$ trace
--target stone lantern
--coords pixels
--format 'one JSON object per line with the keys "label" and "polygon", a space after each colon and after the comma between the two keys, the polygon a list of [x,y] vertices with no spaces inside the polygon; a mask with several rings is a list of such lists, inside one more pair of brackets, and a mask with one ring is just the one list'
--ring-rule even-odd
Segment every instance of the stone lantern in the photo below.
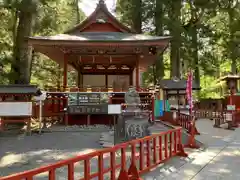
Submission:
{"label": "stone lantern", "polygon": [[220,79],[224,81],[225,81],[227,86],[226,85],[226,90],[227,94],[234,94],[238,92],[238,81],[240,78],[240,76],[238,75],[227,75],[229,76],[225,76]]}

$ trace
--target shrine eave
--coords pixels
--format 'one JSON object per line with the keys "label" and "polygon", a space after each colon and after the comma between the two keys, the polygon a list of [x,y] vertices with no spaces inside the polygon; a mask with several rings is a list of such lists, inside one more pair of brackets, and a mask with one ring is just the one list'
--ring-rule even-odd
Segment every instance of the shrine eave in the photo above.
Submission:
{"label": "shrine eave", "polygon": [[38,86],[32,85],[22,85],[14,84],[12,85],[0,85],[0,92],[1,96],[3,94],[7,95],[10,94],[16,94],[14,95],[20,94],[37,95],[38,91],[39,91],[37,87]]}
{"label": "shrine eave", "polygon": [[[177,80],[167,79],[163,79],[159,82],[161,83],[159,84],[162,89],[165,90],[185,90],[187,85],[187,80],[185,79]],[[200,90],[201,88],[201,87],[197,85],[195,81],[193,81],[192,84],[192,89],[195,90]]]}
{"label": "shrine eave", "polygon": [[139,46],[143,45],[156,46],[165,46],[168,44],[171,37],[167,36],[154,36],[139,34],[124,33],[116,32],[83,32],[85,33],[71,34],[61,34],[53,36],[43,36],[29,37],[27,42],[31,45],[97,45],[104,45],[108,46],[115,45],[135,45]]}
{"label": "shrine eave", "polygon": [[220,78],[219,77],[219,81],[224,81],[228,79],[236,79],[236,80],[240,79],[240,75],[233,75],[229,74],[229,75],[224,76]]}

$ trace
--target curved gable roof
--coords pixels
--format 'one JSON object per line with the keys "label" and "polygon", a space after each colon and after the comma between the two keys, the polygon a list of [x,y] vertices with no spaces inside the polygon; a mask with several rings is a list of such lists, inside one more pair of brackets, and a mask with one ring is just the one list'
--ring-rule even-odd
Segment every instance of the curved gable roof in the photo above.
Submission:
{"label": "curved gable roof", "polygon": [[96,19],[98,14],[102,14],[108,18],[109,19],[110,19],[109,23],[111,23],[115,28],[120,30],[121,32],[130,33],[135,33],[135,32],[123,24],[112,15],[109,11],[104,1],[105,0],[99,0],[99,2],[96,8],[92,14],[85,19],[85,20],[78,24],[74,27],[66,31],[64,34],[71,34],[76,32],[77,31],[82,31],[92,24],[96,22]]}

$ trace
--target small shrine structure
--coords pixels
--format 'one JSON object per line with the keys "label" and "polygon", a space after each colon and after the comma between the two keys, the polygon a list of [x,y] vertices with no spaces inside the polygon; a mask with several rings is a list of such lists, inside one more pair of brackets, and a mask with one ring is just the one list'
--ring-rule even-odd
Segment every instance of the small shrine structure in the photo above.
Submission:
{"label": "small shrine structure", "polygon": [[[187,80],[185,79],[179,79],[175,78],[173,79],[162,79],[159,83],[160,90],[164,100],[168,100],[169,104],[170,104],[171,108],[180,110],[181,109],[186,109],[187,104],[186,91]],[[200,90],[201,88],[193,80],[192,85],[192,89],[195,90]]]}
{"label": "small shrine structure", "polygon": [[30,85],[0,85],[0,130],[3,131],[6,127],[6,125],[11,124],[27,124],[27,132],[30,132],[30,128],[32,113],[32,97],[41,95],[41,91],[36,87],[38,86]]}
{"label": "small shrine structure", "polygon": [[238,94],[239,92],[240,86],[239,82],[240,78],[240,75],[234,75],[230,74],[226,76],[220,78],[220,81],[225,81],[226,85],[224,90],[224,94],[227,102],[226,104],[231,106],[234,105],[234,110],[240,110],[240,95]]}
{"label": "small shrine structure", "polygon": [[238,93],[239,88],[240,84],[239,86],[240,75],[233,75],[229,74],[231,75],[224,76],[220,78],[220,81],[225,81],[226,83],[226,85],[225,94],[228,95],[232,94],[233,95]]}

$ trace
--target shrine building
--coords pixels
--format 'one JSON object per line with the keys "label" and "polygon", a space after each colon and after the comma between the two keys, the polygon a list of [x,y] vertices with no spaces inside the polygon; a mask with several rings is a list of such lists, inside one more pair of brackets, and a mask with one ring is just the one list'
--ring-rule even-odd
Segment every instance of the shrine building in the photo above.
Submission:
{"label": "shrine building", "polygon": [[[28,44],[33,47],[34,51],[42,53],[59,64],[63,69],[62,91],[70,88],[71,91],[87,91],[87,88],[91,88],[91,91],[106,91],[110,88],[114,91],[126,91],[129,86],[135,86],[140,92],[142,83],[141,75],[148,67],[156,62],[158,54],[163,52],[167,47],[169,43],[170,37],[153,36],[142,34],[137,34],[132,30],[117,20],[108,10],[104,1],[103,0],[99,0],[96,8],[93,13],[82,22],[62,34],[51,36],[40,36],[28,37]],[[76,85],[76,87],[69,87],[67,73],[70,70],[75,70],[78,74]]]}

